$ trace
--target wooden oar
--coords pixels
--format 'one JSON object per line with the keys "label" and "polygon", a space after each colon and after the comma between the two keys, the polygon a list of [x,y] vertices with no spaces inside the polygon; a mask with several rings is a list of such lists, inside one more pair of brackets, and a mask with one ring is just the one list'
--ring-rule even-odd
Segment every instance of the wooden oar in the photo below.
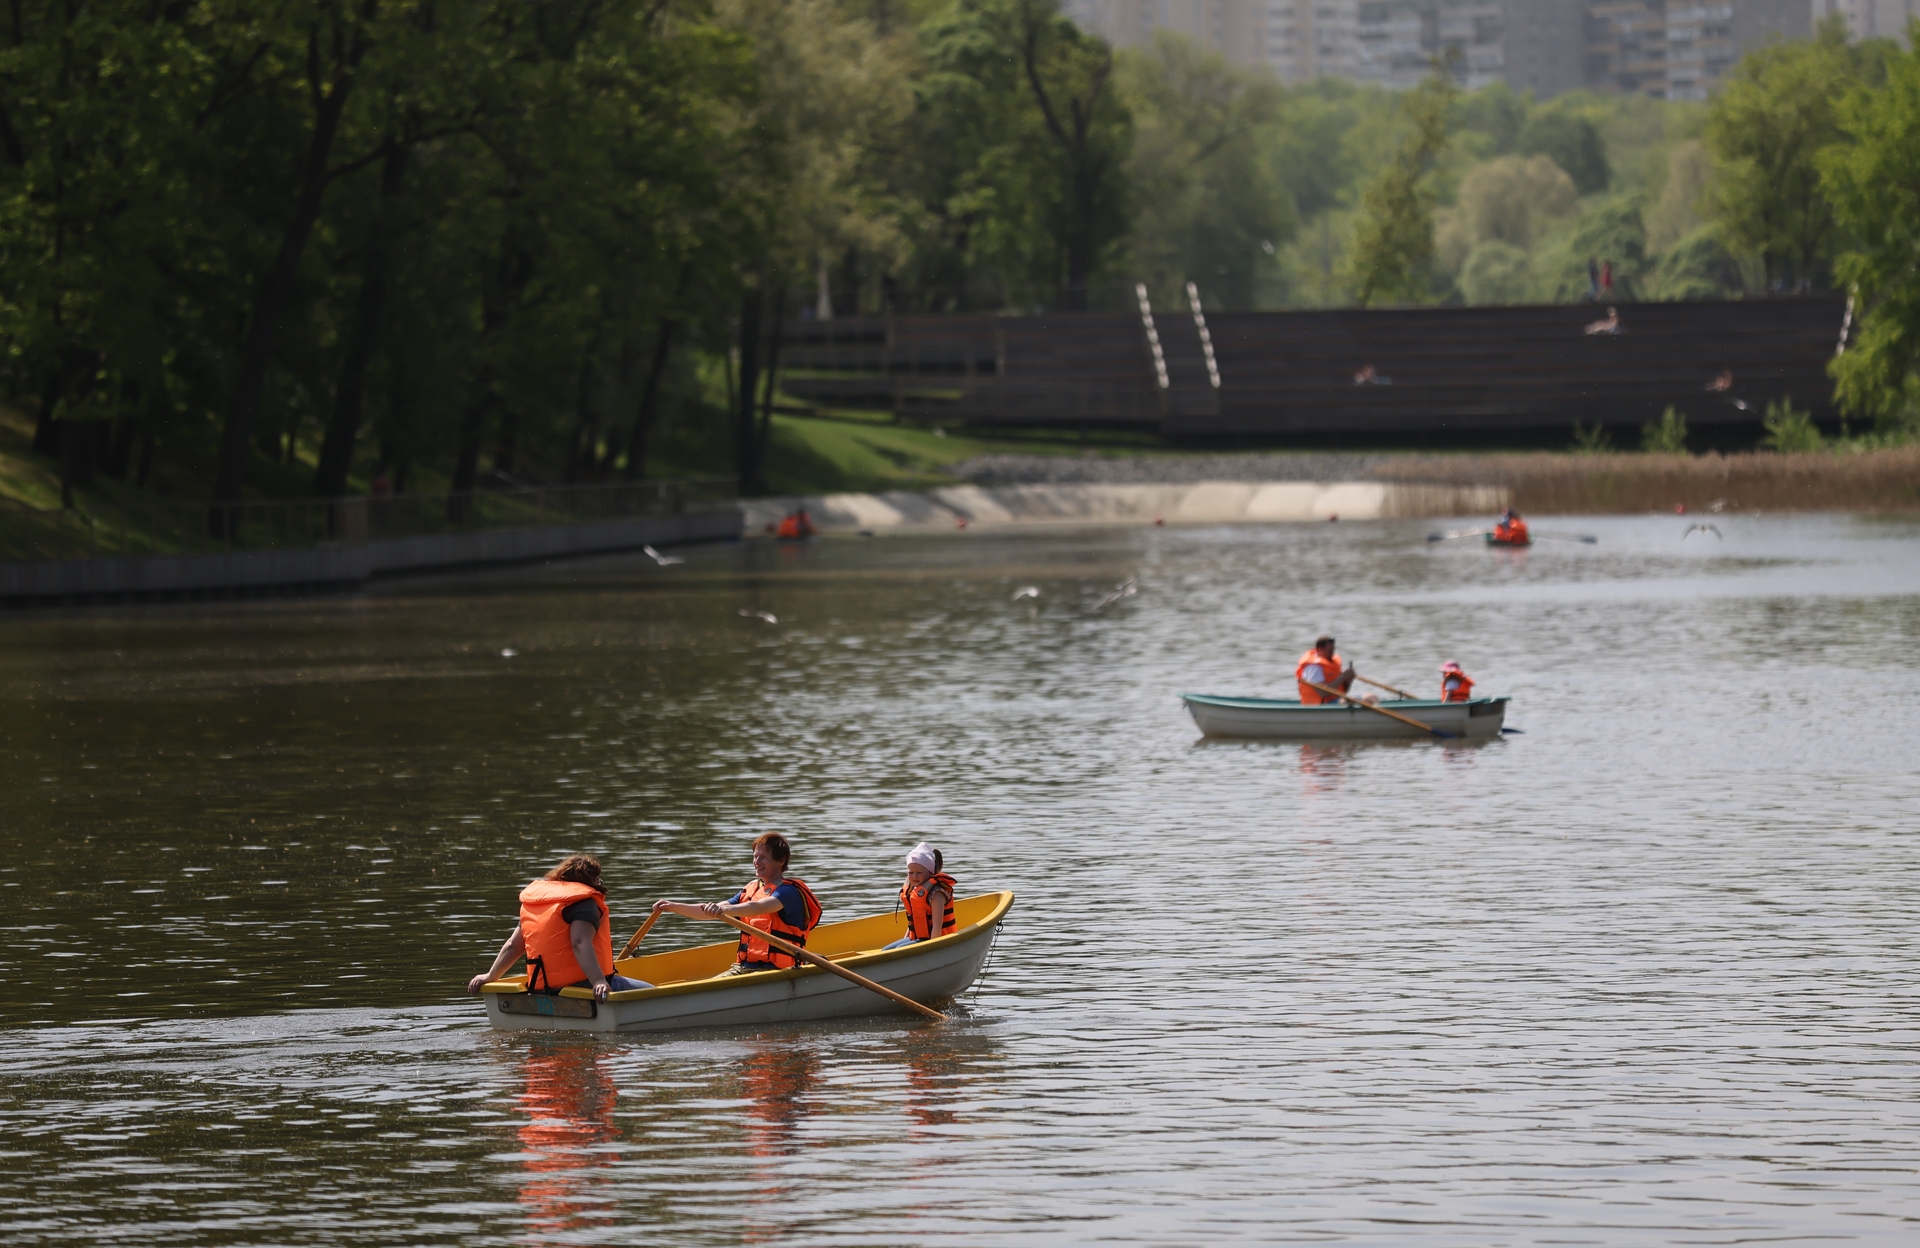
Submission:
{"label": "wooden oar", "polygon": [[730,915],[716,916],[749,936],[758,939],[795,957],[832,972],[875,993],[911,1008],[933,1019],[946,1021],[945,1015],[858,974],[822,956],[748,924]]}
{"label": "wooden oar", "polygon": [[1598,538],[1590,535],[1574,535],[1540,534],[1532,534],[1533,540],[1542,540],[1576,542],[1586,544],[1597,544]]}
{"label": "wooden oar", "polygon": [[626,960],[643,940],[657,920],[661,912],[653,911],[627,943],[615,960]]}
{"label": "wooden oar", "polygon": [[1359,676],[1355,673],[1356,679],[1395,694],[1406,700],[1423,700],[1392,686],[1364,677]]}
{"label": "wooden oar", "polygon": [[1332,687],[1302,680],[1302,684],[1345,701],[1355,706],[1373,711],[1444,739],[1457,739],[1456,734],[1450,734],[1406,716],[1352,697]]}
{"label": "wooden oar", "polygon": [[1450,531],[1443,533],[1437,533],[1429,534],[1427,539],[1430,543],[1446,540],[1451,540],[1464,537],[1485,536],[1489,531],[1481,530],[1468,530],[1464,531]]}

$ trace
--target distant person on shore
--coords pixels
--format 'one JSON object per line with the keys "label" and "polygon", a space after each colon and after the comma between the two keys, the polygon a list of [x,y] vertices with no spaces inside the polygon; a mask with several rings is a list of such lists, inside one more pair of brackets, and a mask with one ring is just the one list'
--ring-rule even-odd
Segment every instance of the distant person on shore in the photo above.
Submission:
{"label": "distant person on shore", "polygon": [[1319,705],[1339,700],[1309,686],[1314,685],[1328,686],[1344,693],[1349,692],[1357,674],[1336,651],[1336,642],[1332,636],[1324,635],[1316,639],[1313,648],[1302,655],[1296,666],[1296,677],[1300,700],[1303,705]]}
{"label": "distant person on shore", "polygon": [[592,855],[570,855],[540,879],[529,884],[520,894],[520,918],[488,971],[469,980],[468,991],[477,995],[484,984],[499,978],[524,954],[527,959],[527,991],[553,993],[564,987],[591,987],[595,1000],[605,1000],[608,992],[647,988],[653,985],[615,973],[611,941],[611,918],[601,878],[602,866]]}
{"label": "distant person on shore", "polygon": [[1610,259],[1602,263],[1600,279],[1600,286],[1601,296],[1611,298],[1613,290],[1613,267]]}
{"label": "distant person on shore", "polygon": [[1588,335],[1617,335],[1622,331],[1616,307],[1609,306],[1608,315],[1605,319],[1592,322],[1586,326],[1584,332]]}
{"label": "distant person on shore", "polygon": [[[823,910],[809,887],[801,880],[784,875],[792,852],[787,840],[778,833],[764,833],[753,842],[752,857],[755,878],[726,902],[684,903],[667,900],[656,901],[653,911],[671,913],[693,919],[717,919],[724,914],[739,919],[762,932],[805,947],[808,934],[818,924]],[[741,933],[734,965],[723,974],[732,975],[793,968],[799,960],[763,939]]]}
{"label": "distant person on shore", "polygon": [[1493,539],[1496,543],[1516,545],[1530,545],[1530,534],[1526,522],[1511,508],[1506,508],[1497,521],[1493,533]]}
{"label": "distant person on shore", "polygon": [[807,509],[803,507],[785,517],[780,521],[777,531],[778,538],[786,540],[795,540],[808,538],[815,533]]}
{"label": "distant person on shore", "polygon": [[1590,257],[1587,269],[1590,287],[1588,298],[1590,302],[1597,302],[1600,296],[1600,272],[1596,257]]}
{"label": "distant person on shore", "polygon": [[1441,682],[1441,700],[1445,702],[1465,702],[1471,700],[1471,693],[1474,683],[1456,661],[1449,661],[1440,666]]}
{"label": "distant person on shore", "polygon": [[953,903],[956,885],[954,878],[943,872],[943,856],[940,851],[923,841],[907,854],[906,880],[900,891],[898,904],[907,910],[908,934],[885,948],[896,948],[950,933],[957,927]]}

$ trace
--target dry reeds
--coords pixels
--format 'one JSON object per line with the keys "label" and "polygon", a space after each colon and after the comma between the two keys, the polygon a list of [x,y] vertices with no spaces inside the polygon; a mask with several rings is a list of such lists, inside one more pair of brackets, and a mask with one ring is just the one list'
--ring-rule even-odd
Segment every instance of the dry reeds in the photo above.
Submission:
{"label": "dry reeds", "polygon": [[1507,503],[1524,514],[1589,514],[1716,509],[1746,511],[1879,511],[1920,509],[1920,446],[1887,450],[1790,453],[1756,452],[1694,456],[1651,454],[1508,454],[1411,458],[1377,466],[1374,476],[1402,487],[1493,487],[1503,492]]}

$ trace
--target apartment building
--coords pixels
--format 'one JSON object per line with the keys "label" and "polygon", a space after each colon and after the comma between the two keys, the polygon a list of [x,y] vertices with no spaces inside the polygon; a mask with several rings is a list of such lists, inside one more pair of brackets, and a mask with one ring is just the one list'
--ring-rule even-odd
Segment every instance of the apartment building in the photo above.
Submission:
{"label": "apartment building", "polygon": [[1698,99],[1748,51],[1775,37],[1802,37],[1811,31],[1818,4],[1845,14],[1856,35],[1889,34],[1920,10],[1920,0],[1066,0],[1067,13],[1120,46],[1140,44],[1162,29],[1179,32],[1243,65],[1266,65],[1287,83],[1332,76],[1404,90],[1426,76],[1435,57],[1453,50],[1463,85],[1472,89],[1498,82],[1545,99],[1580,87],[1674,99]]}
{"label": "apartment building", "polygon": [[1850,34],[1855,39],[1892,38],[1907,46],[1910,22],[1920,18],[1920,0],[1813,0],[1813,20],[1817,23],[1832,13],[1845,18]]}

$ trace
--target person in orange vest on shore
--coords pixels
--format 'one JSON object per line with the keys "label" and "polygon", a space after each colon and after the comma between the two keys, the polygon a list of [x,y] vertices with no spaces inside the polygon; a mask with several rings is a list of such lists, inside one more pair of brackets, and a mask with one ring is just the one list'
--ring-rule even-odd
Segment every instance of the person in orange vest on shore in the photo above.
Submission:
{"label": "person in orange vest on shore", "polygon": [[1526,545],[1530,543],[1530,535],[1525,521],[1513,509],[1509,508],[1504,510],[1493,531],[1493,539],[1496,543],[1518,545]]}
{"label": "person in orange vest on shore", "polygon": [[[653,910],[695,919],[716,919],[725,914],[735,917],[761,931],[805,947],[808,933],[818,924],[823,910],[811,889],[803,881],[784,875],[792,854],[788,842],[778,833],[765,833],[754,840],[752,858],[756,877],[726,902],[684,903],[667,900],[656,901]],[[761,938],[740,934],[735,963],[725,974],[732,975],[792,968],[799,960]]]}
{"label": "person in orange vest on shore", "polygon": [[907,913],[908,935],[884,947],[896,948],[950,933],[957,927],[953,903],[956,885],[954,878],[942,871],[943,857],[940,851],[923,841],[907,854],[907,878],[900,891],[898,908],[903,905]]}
{"label": "person in orange vest on shore", "polygon": [[611,916],[605,898],[601,864],[591,855],[574,854],[521,891],[520,918],[488,971],[469,980],[468,991],[477,995],[484,984],[500,978],[523,954],[527,959],[527,991],[553,993],[564,987],[591,987],[596,1000],[605,1000],[608,992],[647,988],[651,984],[615,973],[611,941]]}
{"label": "person in orange vest on shore", "polygon": [[1440,667],[1441,679],[1441,700],[1445,702],[1465,702],[1471,700],[1474,682],[1455,661],[1449,661]]}
{"label": "person in orange vest on shore", "polygon": [[1309,683],[1328,686],[1345,693],[1349,691],[1357,675],[1355,670],[1346,666],[1342,657],[1335,652],[1336,643],[1333,637],[1323,635],[1316,640],[1313,647],[1302,656],[1296,666],[1296,677],[1299,687],[1299,699],[1305,706],[1339,701],[1336,698],[1309,687]]}
{"label": "person in orange vest on shore", "polygon": [[812,536],[814,532],[809,513],[804,507],[783,518],[778,527],[777,538],[790,540],[803,539]]}

